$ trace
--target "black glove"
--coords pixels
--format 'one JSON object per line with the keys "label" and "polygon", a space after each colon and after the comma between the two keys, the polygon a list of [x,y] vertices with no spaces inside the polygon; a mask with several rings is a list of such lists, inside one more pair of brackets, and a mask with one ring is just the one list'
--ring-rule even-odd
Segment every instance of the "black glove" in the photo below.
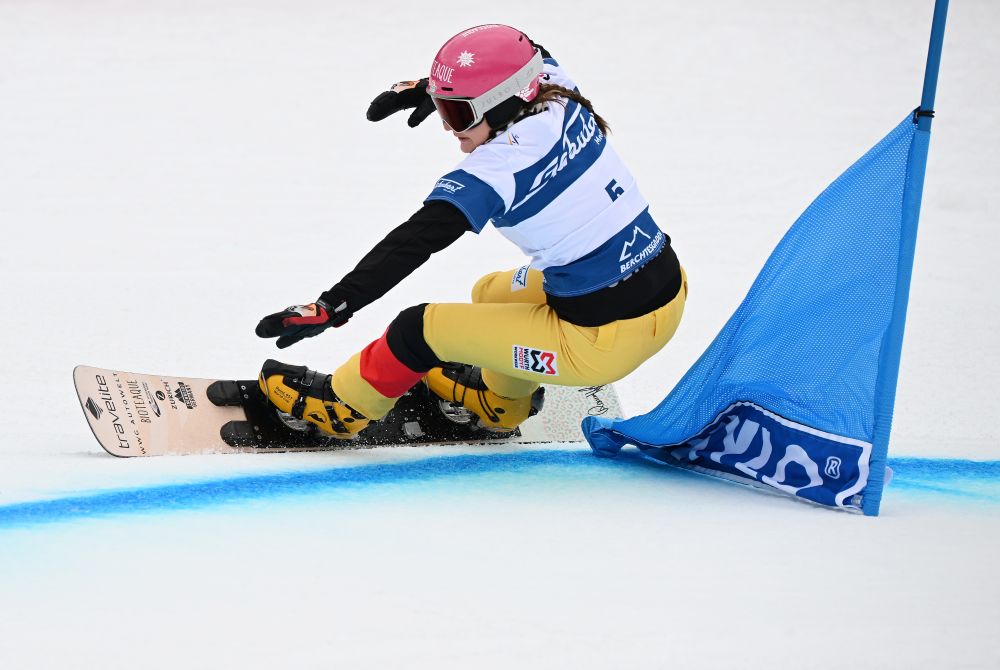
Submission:
{"label": "black glove", "polygon": [[276,344],[278,348],[285,348],[305,338],[315,336],[331,327],[339,327],[345,324],[352,315],[346,301],[326,292],[315,303],[291,306],[282,311],[264,317],[257,326],[255,331],[258,336],[264,338],[278,337]]}
{"label": "black glove", "polygon": [[408,125],[415,128],[435,110],[434,103],[427,92],[428,78],[417,81],[404,81],[393,85],[391,89],[380,94],[371,102],[367,112],[367,117],[371,122],[380,121],[395,113],[404,109],[415,108],[408,118]]}

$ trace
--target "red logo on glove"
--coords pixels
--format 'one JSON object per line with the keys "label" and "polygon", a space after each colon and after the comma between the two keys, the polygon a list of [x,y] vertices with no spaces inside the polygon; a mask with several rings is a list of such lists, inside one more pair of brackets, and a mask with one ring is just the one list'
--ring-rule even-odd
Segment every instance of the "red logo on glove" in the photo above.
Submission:
{"label": "red logo on glove", "polygon": [[312,325],[317,325],[325,323],[329,320],[329,316],[325,310],[314,303],[311,304],[289,308],[289,310],[298,312],[301,316],[287,317],[281,322],[285,326]]}

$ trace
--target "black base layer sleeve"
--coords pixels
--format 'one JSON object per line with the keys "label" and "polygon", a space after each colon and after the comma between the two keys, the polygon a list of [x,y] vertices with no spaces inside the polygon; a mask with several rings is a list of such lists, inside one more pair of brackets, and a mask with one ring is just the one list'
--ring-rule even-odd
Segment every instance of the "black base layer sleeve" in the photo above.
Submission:
{"label": "black base layer sleeve", "polygon": [[415,213],[405,222],[393,230],[361,259],[356,267],[328,292],[343,297],[352,312],[356,312],[381,297],[428,260],[432,254],[449,246],[470,229],[467,218],[453,205],[444,201],[430,201]]}
{"label": "black base layer sleeve", "polygon": [[676,297],[681,289],[682,279],[679,262],[669,242],[656,257],[630,276],[614,285],[588,294],[570,297],[547,296],[547,303],[561,319],[580,326],[591,327],[603,325],[613,321],[639,317],[665,305]]}

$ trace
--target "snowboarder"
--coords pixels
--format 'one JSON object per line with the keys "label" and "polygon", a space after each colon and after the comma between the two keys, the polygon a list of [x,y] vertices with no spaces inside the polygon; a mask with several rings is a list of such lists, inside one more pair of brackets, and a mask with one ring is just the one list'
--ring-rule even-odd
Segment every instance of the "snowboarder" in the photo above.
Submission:
{"label": "snowboarder", "polygon": [[486,275],[473,286],[471,304],[422,304],[403,309],[381,336],[329,375],[269,360],[259,375],[260,388],[277,408],[337,438],[350,438],[389,412],[397,399],[422,380],[436,395],[473,413],[485,428],[509,432],[540,408],[540,383],[576,386],[606,385],[630,373],[664,346],[679,325],[687,293],[686,278],[667,237],[654,221],[631,173],[607,143],[608,126],[547,51],[510,26],[492,24],[473,27],[450,38],[435,56],[429,78],[399,83],[373,100],[366,117],[377,122],[403,109],[413,109],[407,123],[413,128],[435,111],[467,155],[455,169],[439,179],[419,210],[379,242],[344,278],[310,304],[293,306],[261,319],[256,331],[260,337],[276,337],[279,349],[347,322],[354,313],[382,296],[428,259],[470,230],[478,234],[489,222],[531,257],[530,266]]}

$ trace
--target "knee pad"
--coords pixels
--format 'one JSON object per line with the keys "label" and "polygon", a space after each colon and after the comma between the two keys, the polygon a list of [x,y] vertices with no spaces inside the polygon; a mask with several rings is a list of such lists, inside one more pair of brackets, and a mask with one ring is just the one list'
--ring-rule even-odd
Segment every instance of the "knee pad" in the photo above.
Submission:
{"label": "knee pad", "polygon": [[419,372],[424,372],[444,364],[430,348],[424,335],[424,314],[427,303],[403,309],[389,325],[386,335],[386,340],[390,350],[400,362],[412,370]]}

